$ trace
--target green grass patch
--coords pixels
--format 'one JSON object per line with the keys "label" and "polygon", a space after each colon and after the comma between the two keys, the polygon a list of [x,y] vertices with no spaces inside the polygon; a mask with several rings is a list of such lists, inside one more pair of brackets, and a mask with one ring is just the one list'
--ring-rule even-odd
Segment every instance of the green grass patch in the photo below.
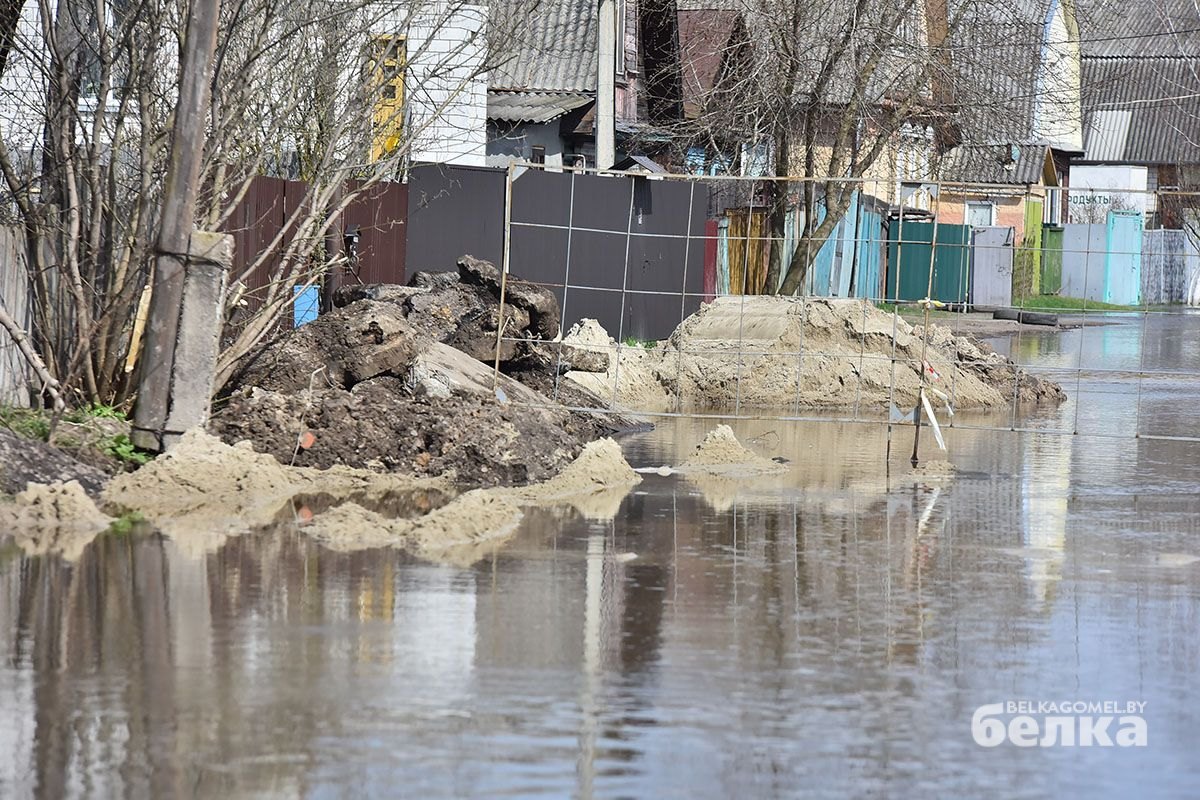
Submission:
{"label": "green grass patch", "polygon": [[151,456],[137,449],[126,434],[118,434],[104,440],[101,445],[102,449],[105,454],[126,464],[132,464],[138,466],[143,466],[151,460]]}
{"label": "green grass patch", "polygon": [[624,340],[623,344],[628,347],[642,347],[646,349],[654,349],[657,345],[657,341],[653,340],[641,340],[635,337],[629,336]]}
{"label": "green grass patch", "polygon": [[1014,307],[1027,310],[1067,311],[1080,312],[1118,311],[1129,312],[1137,311],[1139,307],[1117,305],[1090,300],[1052,295],[1039,295],[1015,299],[1013,303]]}
{"label": "green grass patch", "polygon": [[141,513],[136,511],[126,513],[115,519],[106,530],[104,533],[111,536],[127,536],[133,532],[138,526],[146,522]]}
{"label": "green grass patch", "polygon": [[27,438],[45,441],[49,439],[51,430],[49,418],[41,412],[33,410],[7,407],[0,407],[0,425],[20,436]]}

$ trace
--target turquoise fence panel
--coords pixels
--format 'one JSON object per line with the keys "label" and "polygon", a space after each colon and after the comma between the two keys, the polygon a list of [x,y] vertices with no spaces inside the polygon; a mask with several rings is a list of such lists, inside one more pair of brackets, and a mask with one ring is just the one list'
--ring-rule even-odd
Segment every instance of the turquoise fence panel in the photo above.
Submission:
{"label": "turquoise fence panel", "polygon": [[852,296],[867,299],[875,299],[883,296],[882,278],[883,254],[883,222],[882,215],[863,206],[859,207],[857,241]]}
{"label": "turquoise fence panel", "polygon": [[831,295],[839,297],[849,297],[851,290],[850,285],[856,251],[855,242],[858,227],[859,195],[857,191],[852,195],[850,204],[834,235],[836,245],[831,283]]}
{"label": "turquoise fence panel", "polygon": [[1139,211],[1110,211],[1107,218],[1105,273],[1105,302],[1118,305],[1136,305],[1140,303],[1143,232],[1143,220]]}

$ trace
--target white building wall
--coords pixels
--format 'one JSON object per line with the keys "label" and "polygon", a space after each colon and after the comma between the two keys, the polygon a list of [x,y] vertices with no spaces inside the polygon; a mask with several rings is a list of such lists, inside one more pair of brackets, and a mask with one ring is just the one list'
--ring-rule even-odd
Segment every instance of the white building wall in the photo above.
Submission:
{"label": "white building wall", "polygon": [[[483,71],[487,50],[487,4],[483,2],[466,3],[459,0],[433,0],[413,13],[407,24],[408,68],[406,87],[407,119],[413,134],[411,161],[445,163],[483,167],[486,157],[487,74]],[[386,21],[379,34],[400,32],[386,29]]]}
{"label": "white building wall", "polygon": [[0,132],[15,160],[33,155],[33,151],[40,146],[48,87],[44,65],[45,51],[40,22],[39,3],[25,1],[17,28],[14,45],[10,52],[7,65],[0,83]]}

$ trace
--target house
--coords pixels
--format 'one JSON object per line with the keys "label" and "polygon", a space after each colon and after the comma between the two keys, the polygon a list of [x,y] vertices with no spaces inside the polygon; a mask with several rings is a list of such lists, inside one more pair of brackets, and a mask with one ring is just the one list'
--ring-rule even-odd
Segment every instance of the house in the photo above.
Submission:
{"label": "house", "polygon": [[1127,5],[1110,0],[1096,0],[1086,15],[1082,61],[1084,153],[1071,164],[1070,221],[1090,222],[1108,210],[1134,209],[1144,214],[1147,228],[1179,228],[1184,210],[1200,205],[1194,198],[1170,196],[1160,204],[1158,190],[1172,188],[1194,191],[1200,188],[1200,14],[1192,0],[1156,0],[1131,14]]}
{"label": "house", "polygon": [[[516,159],[555,166],[595,166],[596,150],[595,128],[599,39],[598,2],[594,0],[563,0],[529,9],[527,4],[509,0],[492,0],[491,11],[495,26],[509,19],[522,19],[523,28],[498,43],[487,91],[487,164],[500,167]],[[616,39],[614,109],[617,161],[631,154],[645,154],[643,144],[655,118],[676,113],[674,75],[660,64],[671,60],[677,37],[672,20],[674,3],[669,0],[615,0],[617,35]],[[643,40],[652,44],[648,50],[642,49]]]}

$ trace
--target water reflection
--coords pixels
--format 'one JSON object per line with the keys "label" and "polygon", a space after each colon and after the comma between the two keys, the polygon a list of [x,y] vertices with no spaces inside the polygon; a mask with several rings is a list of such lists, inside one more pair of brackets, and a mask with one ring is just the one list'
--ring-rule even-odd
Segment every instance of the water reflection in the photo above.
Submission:
{"label": "water reflection", "polygon": [[[991,795],[1030,796],[1095,792],[1187,796],[1200,778],[1193,750],[1200,727],[1195,621],[1200,615],[1200,449],[1189,443],[952,429],[947,438],[959,475],[952,483],[915,479],[903,469],[911,431],[896,429],[893,464],[885,464],[886,427],[737,422],[738,436],[794,466],[788,475],[717,486],[657,474],[604,508],[531,509],[515,539],[469,566],[434,565],[388,549],[345,553],[325,549],[300,531],[292,514],[267,531],[227,539],[211,553],[152,534],[99,537],[75,560],[0,552],[0,797],[495,796]],[[1151,747],[1137,750],[977,748],[969,735],[970,716],[978,705],[1010,699],[1146,700]],[[678,420],[625,443],[636,466],[679,463],[714,422]],[[1070,425],[1071,407],[1047,413],[1045,425]]]}

